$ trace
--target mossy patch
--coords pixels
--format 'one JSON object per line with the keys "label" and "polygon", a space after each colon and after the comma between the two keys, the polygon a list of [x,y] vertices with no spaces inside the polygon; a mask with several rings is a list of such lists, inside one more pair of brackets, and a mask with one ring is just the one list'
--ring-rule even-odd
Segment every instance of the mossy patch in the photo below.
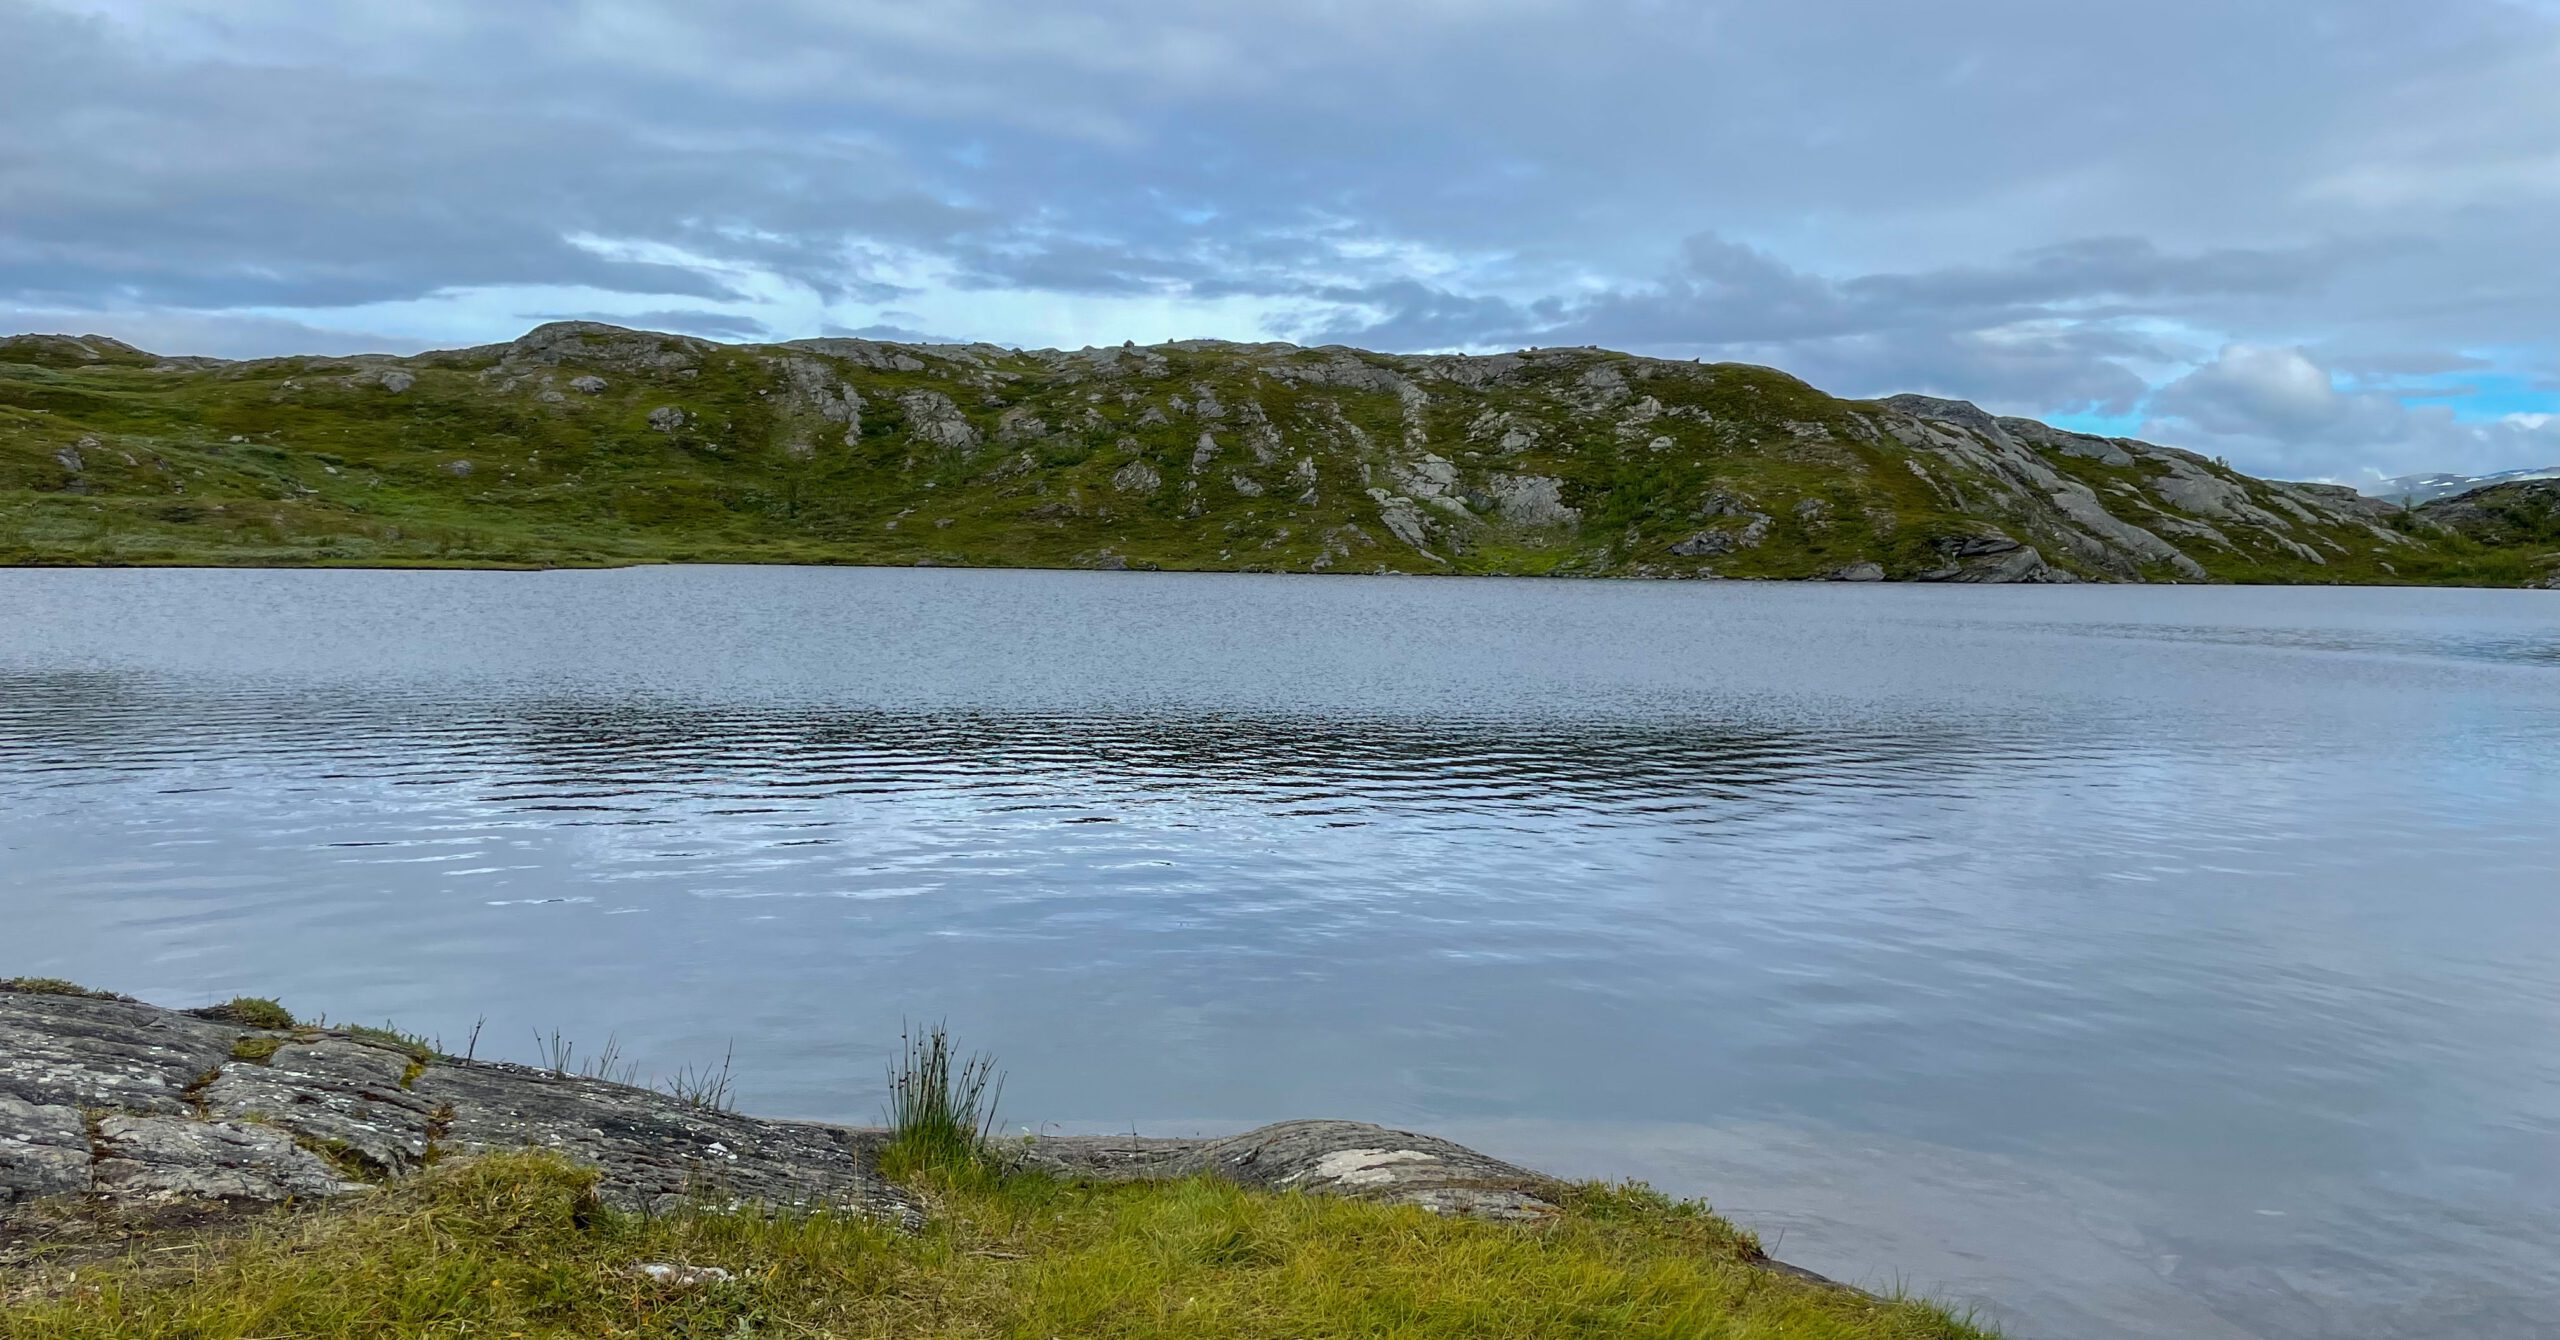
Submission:
{"label": "mossy patch", "polygon": [[276,1053],[285,1045],[286,1039],[270,1035],[243,1035],[234,1041],[230,1054],[232,1060],[262,1065],[270,1064]]}
{"label": "mossy patch", "polygon": [[63,979],[36,977],[11,977],[0,980],[0,992],[48,995],[107,1001],[132,1002],[132,997],[85,987]]}
{"label": "mossy patch", "polygon": [[289,1011],[273,999],[242,996],[221,1004],[189,1011],[199,1017],[254,1028],[281,1030],[295,1028],[296,1021]]}

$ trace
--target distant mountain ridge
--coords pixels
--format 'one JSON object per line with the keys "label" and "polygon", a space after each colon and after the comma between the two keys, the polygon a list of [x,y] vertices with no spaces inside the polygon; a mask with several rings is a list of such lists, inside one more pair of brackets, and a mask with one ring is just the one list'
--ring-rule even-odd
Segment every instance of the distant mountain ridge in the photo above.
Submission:
{"label": "distant mountain ridge", "polygon": [[2377,484],[2358,487],[2363,494],[2406,506],[2417,506],[2504,483],[2535,480],[2560,479],[2560,465],[2513,470],[2478,476],[2465,476],[2446,473],[2415,474],[2388,479]]}
{"label": "distant mountain ridge", "polygon": [[101,336],[0,338],[0,560],[13,562],[457,565],[728,561],[1989,582],[2214,581],[2543,583],[2557,555],[2476,535],[2345,487],[2256,479],[2175,447],[2082,434],[1929,396],[1844,401],[1770,368],[1651,359],[1583,347],[1450,357],[1211,341],[1060,351],[828,338],[749,346],[569,321],[499,344],[401,357],[163,358]]}

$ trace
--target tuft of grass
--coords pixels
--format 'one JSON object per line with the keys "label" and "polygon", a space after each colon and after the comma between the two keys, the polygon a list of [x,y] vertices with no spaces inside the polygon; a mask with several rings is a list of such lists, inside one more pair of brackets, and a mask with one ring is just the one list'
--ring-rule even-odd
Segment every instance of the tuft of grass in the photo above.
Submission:
{"label": "tuft of grass", "polygon": [[0,980],[0,992],[50,995],[109,1001],[131,1001],[131,997],[85,987],[64,979],[39,977],[11,977]]}
{"label": "tuft of grass", "polygon": [[[911,1237],[856,1217],[701,1208],[645,1218],[598,1204],[594,1171],[531,1151],[448,1162],[368,1196],[274,1218],[188,1253],[146,1235],[122,1263],[34,1273],[0,1310],[0,1335],[67,1340],[241,1340],[272,1336],[622,1336],[645,1340],[762,1335],[821,1335],[856,1340],[914,1337],[1108,1337],[1114,1340],[1391,1336],[1401,1340],[1466,1340],[1491,1335],[1589,1340],[1986,1340],[1988,1332],[1929,1305],[1819,1286],[1760,1269],[1754,1248],[1704,1210],[1594,1187],[1557,1219],[1533,1228],[1441,1218],[1412,1207],[1247,1190],[1212,1180],[1094,1186],[1026,1176],[944,1186],[933,1224]],[[722,1267],[730,1282],[687,1288],[652,1283],[634,1269],[645,1262]]]}
{"label": "tuft of grass", "polygon": [[268,1029],[289,1029],[295,1027],[297,1022],[292,1014],[273,998],[239,996],[225,1003],[193,1011],[197,1016],[249,1027]]}
{"label": "tuft of grass", "polygon": [[535,1033],[535,1044],[543,1068],[562,1078],[578,1077],[598,1079],[629,1086],[636,1082],[638,1074],[637,1063],[623,1061],[618,1036],[610,1034],[600,1050],[582,1062],[578,1057],[576,1044],[555,1029],[547,1035]]}
{"label": "tuft of grass", "polygon": [[662,1091],[695,1108],[713,1112],[734,1110],[733,1063],[735,1045],[731,1043],[717,1066],[686,1066],[658,1085]]}
{"label": "tuft of grass", "polygon": [[345,1026],[343,1030],[350,1038],[403,1053],[415,1063],[422,1065],[436,1058],[441,1053],[439,1044],[421,1036],[400,1030],[387,1022],[381,1026],[353,1025]]}
{"label": "tuft of grass", "polygon": [[232,1060],[263,1065],[271,1064],[273,1057],[285,1043],[285,1039],[269,1035],[245,1035],[235,1040],[230,1053]]}
{"label": "tuft of grass", "polygon": [[908,1171],[965,1169],[984,1165],[1003,1083],[989,1054],[979,1053],[963,1057],[954,1052],[946,1027],[938,1023],[928,1028],[902,1027],[900,1054],[889,1067],[891,1158],[895,1166]]}
{"label": "tuft of grass", "polygon": [[[562,1078],[589,1078],[637,1088],[640,1083],[639,1062],[624,1060],[618,1036],[609,1035],[600,1051],[581,1059],[576,1043],[555,1029],[548,1034],[535,1033],[535,1046],[541,1067]],[[734,1111],[734,1044],[716,1065],[685,1065],[673,1075],[656,1081],[653,1087],[689,1105],[708,1111]],[[473,1034],[475,1046],[478,1030],[476,1026]]]}

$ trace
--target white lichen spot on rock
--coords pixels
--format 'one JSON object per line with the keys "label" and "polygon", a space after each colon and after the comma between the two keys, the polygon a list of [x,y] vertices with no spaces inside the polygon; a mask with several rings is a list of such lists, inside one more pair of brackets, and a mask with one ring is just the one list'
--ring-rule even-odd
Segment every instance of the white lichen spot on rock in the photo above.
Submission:
{"label": "white lichen spot on rock", "polygon": [[1432,1156],[1421,1151],[1381,1149],[1348,1149],[1325,1154],[1312,1167],[1283,1180],[1289,1183],[1310,1180],[1347,1185],[1384,1185],[1396,1180],[1393,1165],[1432,1162]]}

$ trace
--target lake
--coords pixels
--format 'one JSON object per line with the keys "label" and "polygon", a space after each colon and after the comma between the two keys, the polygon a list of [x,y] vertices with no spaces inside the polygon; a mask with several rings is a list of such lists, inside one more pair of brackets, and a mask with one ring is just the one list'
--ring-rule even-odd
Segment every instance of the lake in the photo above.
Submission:
{"label": "lake", "polygon": [[733,1052],[747,1111],[873,1122],[902,1020],[939,1020],[1001,1060],[1008,1124],[1178,1134],[1324,1115],[1423,1129],[1566,1175],[1644,1177],[1756,1226],[1779,1256],[1856,1282],[1974,1303],[2017,1336],[2543,1336],[2560,1307],[2560,594],[2433,590],[1890,587],[896,570],[681,568],[559,574],[0,570],[0,974],[59,975],[174,1005],[269,993],[307,1014],[401,1026],[520,1060],[556,1030],[591,1056],[611,1038],[646,1078]]}

